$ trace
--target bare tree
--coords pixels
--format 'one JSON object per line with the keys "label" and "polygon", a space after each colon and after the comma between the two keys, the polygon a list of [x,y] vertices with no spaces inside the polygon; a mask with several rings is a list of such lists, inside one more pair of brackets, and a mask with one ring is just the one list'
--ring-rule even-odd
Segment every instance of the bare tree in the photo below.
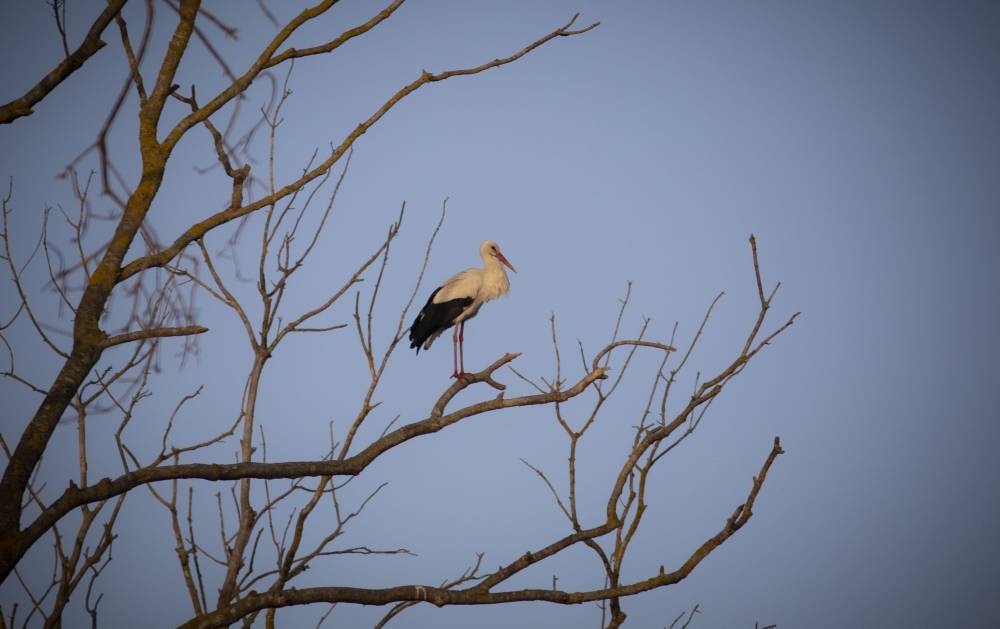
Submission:
{"label": "bare tree", "polygon": [[[778,286],[766,293],[753,236],[749,243],[760,308],[727,366],[708,378],[696,377],[692,393],[679,396],[672,389],[687,366],[718,297],[681,353],[675,349],[677,325],[669,342],[647,340],[647,319],[632,338],[621,330],[632,291],[629,285],[607,343],[591,355],[578,343],[579,368],[562,365],[555,315],[550,322],[555,371],[547,377],[532,377],[514,368],[518,354],[506,353],[484,369],[451,383],[425,412],[393,418],[375,439],[361,430],[379,405],[375,396],[400,396],[380,390],[389,361],[403,338],[446,210],[427,241],[420,270],[390,329],[380,329],[379,294],[405,216],[406,204],[365,258],[341,273],[337,284],[302,310],[289,307],[285,296],[319,242],[348,170],[354,143],[398,103],[425,85],[510,64],[555,39],[584,34],[598,25],[575,28],[577,16],[514,52],[476,66],[418,73],[324,153],[314,152],[293,181],[277,180],[279,133],[295,60],[326,55],[392,17],[404,0],[394,0],[365,22],[309,47],[288,47],[289,37],[330,10],[335,0],[324,0],[280,24],[262,1],[257,5],[278,30],[251,61],[230,64],[211,43],[214,30],[232,38],[236,30],[192,0],[145,1],[143,33],[135,43],[122,13],[123,1],[107,3],[75,52],[67,42],[64,3],[51,5],[66,58],[26,94],[0,108],[0,122],[13,123],[59,97],[58,84],[105,46],[112,20],[128,70],[120,93],[92,144],[63,172],[74,206],[46,209],[31,250],[17,251],[25,236],[10,231],[16,196],[13,181],[3,196],[2,258],[9,281],[0,334],[8,358],[2,375],[40,398],[36,412],[0,441],[8,462],[0,486],[0,575],[24,589],[18,603],[0,613],[0,626],[37,623],[59,627],[70,598],[79,596],[94,625],[99,622],[100,575],[110,561],[123,501],[135,491],[150,492],[169,523],[179,571],[192,606],[188,627],[275,624],[276,609],[292,605],[357,603],[389,606],[378,627],[415,604],[484,605],[523,601],[600,604],[602,628],[624,623],[622,598],[679,582],[750,519],[756,498],[782,446],[776,437],[745,497],[726,520],[681,565],[635,582],[623,580],[622,565],[644,517],[652,469],[696,430],[714,400],[769,342],[794,322],[795,314],[768,333],[763,328]],[[567,438],[568,483],[560,488],[537,462],[524,461],[547,487],[568,525],[565,534],[486,573],[481,553],[461,575],[434,585],[363,588],[346,583],[295,589],[293,582],[317,561],[340,555],[410,554],[407,548],[340,544],[344,534],[384,485],[345,502],[345,488],[385,452],[460,422],[522,406],[546,406]],[[257,409],[269,361],[280,344],[293,335],[331,333],[352,326],[370,381],[359,397],[357,413],[347,427],[331,426],[328,446],[299,461],[269,461],[265,428]],[[174,429],[201,387],[153,414],[162,417],[158,450],[136,445],[136,420],[167,361],[184,361],[198,349],[197,293],[223,305],[244,334],[250,356],[238,414],[214,433],[193,442],[177,444]],[[609,482],[605,512],[596,519],[579,507],[578,466],[578,447],[617,391],[639,351],[661,354],[617,473]],[[171,240],[161,240],[148,217],[179,141],[189,133],[206,133],[215,151],[205,176],[225,177],[231,191],[227,204],[194,220]],[[593,552],[605,585],[591,590],[531,589],[501,589],[512,577],[581,543]],[[79,466],[67,486],[44,482],[39,474],[50,440],[60,423],[76,426]],[[137,182],[122,175],[108,138],[128,97],[139,102],[139,124],[134,148],[142,162]],[[183,88],[177,71],[194,38],[206,47],[227,79],[225,87],[205,97],[194,84]],[[19,367],[26,334],[58,363],[46,383],[36,382]],[[28,277],[35,266],[43,268],[50,297],[73,324],[68,331],[45,320]],[[140,70],[149,61],[155,12],[164,10],[173,27],[168,45],[152,72]],[[51,545],[52,577],[40,587],[21,577],[24,560],[41,556],[41,544]],[[243,108],[251,84],[263,79],[273,86],[271,97],[247,123]],[[96,480],[87,472],[90,459],[111,455],[120,467],[118,474]],[[87,428],[93,416],[116,417],[116,428],[97,441]],[[353,298],[353,325],[331,322],[326,315]],[[454,398],[466,389],[495,392],[458,407]],[[214,495],[215,512],[196,509],[196,494]],[[509,396],[498,374],[507,373],[525,392]],[[252,251],[251,295],[241,280],[248,251]],[[252,159],[251,148],[262,145],[268,156],[263,167]],[[93,162],[96,172],[81,177],[80,166]]]}

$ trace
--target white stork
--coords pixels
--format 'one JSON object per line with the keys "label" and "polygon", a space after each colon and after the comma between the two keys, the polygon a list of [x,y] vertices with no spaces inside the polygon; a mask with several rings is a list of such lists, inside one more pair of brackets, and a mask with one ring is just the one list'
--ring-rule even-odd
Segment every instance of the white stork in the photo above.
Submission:
{"label": "white stork", "polygon": [[509,280],[501,264],[517,272],[504,256],[495,242],[488,240],[480,245],[480,254],[484,263],[483,268],[470,268],[451,277],[431,294],[426,304],[414,320],[409,333],[410,347],[415,348],[418,355],[421,348],[429,349],[434,340],[450,327],[454,326],[453,343],[454,368],[452,378],[461,378],[465,377],[463,347],[465,321],[474,317],[485,302],[493,300],[507,293],[509,289]]}

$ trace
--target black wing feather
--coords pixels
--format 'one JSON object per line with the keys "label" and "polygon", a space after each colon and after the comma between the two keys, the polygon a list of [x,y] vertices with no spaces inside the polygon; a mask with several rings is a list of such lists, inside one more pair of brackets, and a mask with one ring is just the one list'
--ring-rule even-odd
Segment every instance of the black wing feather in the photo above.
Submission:
{"label": "black wing feather", "polygon": [[433,303],[434,296],[442,289],[438,287],[430,296],[427,302],[421,311],[416,317],[409,331],[410,348],[416,348],[417,355],[425,341],[430,337],[451,327],[454,323],[456,318],[473,302],[473,298],[469,297],[455,299],[440,303]]}

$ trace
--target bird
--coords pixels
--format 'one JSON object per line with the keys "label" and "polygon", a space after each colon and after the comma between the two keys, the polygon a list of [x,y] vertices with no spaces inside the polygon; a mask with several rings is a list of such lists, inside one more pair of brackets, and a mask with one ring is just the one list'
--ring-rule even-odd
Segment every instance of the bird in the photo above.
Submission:
{"label": "bird", "polygon": [[454,327],[453,340],[453,356],[454,366],[452,378],[465,379],[463,346],[465,322],[476,315],[484,303],[495,300],[509,291],[509,281],[504,266],[516,273],[516,269],[504,256],[496,242],[487,239],[478,248],[483,261],[483,268],[470,268],[453,276],[432,292],[425,305],[415,319],[409,331],[410,348],[419,353],[421,349],[427,350],[438,337],[449,328]]}

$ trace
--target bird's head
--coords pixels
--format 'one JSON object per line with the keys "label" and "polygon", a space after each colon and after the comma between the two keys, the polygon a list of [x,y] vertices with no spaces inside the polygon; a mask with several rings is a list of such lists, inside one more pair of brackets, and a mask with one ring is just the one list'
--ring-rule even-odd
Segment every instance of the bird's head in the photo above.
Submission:
{"label": "bird's head", "polygon": [[501,252],[499,246],[494,241],[489,240],[482,242],[481,249],[481,253],[483,257],[490,256],[509,268],[512,271],[516,273],[516,270]]}

